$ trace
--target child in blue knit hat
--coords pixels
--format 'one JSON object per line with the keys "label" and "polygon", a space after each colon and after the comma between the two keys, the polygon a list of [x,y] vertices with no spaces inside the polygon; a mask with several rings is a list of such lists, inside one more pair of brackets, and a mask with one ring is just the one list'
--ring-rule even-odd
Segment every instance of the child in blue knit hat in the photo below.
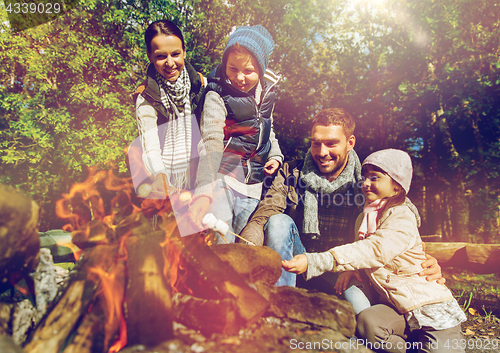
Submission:
{"label": "child in blue knit hat", "polygon": [[[274,48],[274,42],[271,36],[263,26],[240,26],[231,35],[225,48],[221,65],[217,66],[209,76],[201,116],[200,126],[206,155],[205,161],[200,161],[197,175],[195,196],[190,211],[192,220],[201,226],[201,220],[209,212],[228,224],[231,232],[240,233],[258,204],[261,197],[264,177],[275,173],[283,161],[283,156],[274,132],[272,115],[275,102],[274,88],[280,78],[268,69],[269,58]],[[225,238],[228,242],[235,242],[235,237],[228,232]],[[223,239],[217,237],[216,242],[223,243]]]}

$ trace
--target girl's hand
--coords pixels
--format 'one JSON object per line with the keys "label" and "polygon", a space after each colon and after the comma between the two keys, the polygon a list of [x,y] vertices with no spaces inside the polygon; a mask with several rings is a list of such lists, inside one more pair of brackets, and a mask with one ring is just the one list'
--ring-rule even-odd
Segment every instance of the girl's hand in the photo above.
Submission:
{"label": "girl's hand", "polygon": [[200,230],[204,228],[202,221],[205,215],[208,213],[211,202],[209,198],[204,196],[200,196],[189,206],[189,214],[191,222]]}
{"label": "girl's hand", "polygon": [[361,283],[362,279],[360,275],[357,271],[345,271],[340,274],[338,278],[334,287],[334,288],[338,295],[341,295],[347,288],[352,276],[355,276]]}
{"label": "girl's hand", "polygon": [[266,161],[266,163],[264,169],[265,174],[269,175],[273,175],[278,169],[280,164],[277,160],[273,159]]}
{"label": "girl's hand", "polygon": [[286,271],[291,272],[297,274],[301,274],[307,271],[308,263],[308,262],[307,258],[305,254],[295,255],[291,260],[286,261],[282,261],[282,266]]}

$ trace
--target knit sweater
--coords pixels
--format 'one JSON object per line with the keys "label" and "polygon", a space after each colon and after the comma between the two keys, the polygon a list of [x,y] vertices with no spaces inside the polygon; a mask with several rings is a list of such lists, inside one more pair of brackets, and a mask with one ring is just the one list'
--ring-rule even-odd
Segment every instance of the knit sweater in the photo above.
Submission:
{"label": "knit sweater", "polygon": [[[246,196],[253,198],[260,199],[262,191],[262,182],[248,184],[240,181],[242,178],[235,175],[224,175],[220,173],[221,162],[224,154],[228,153],[227,149],[228,142],[225,143],[224,128],[226,124],[226,118],[228,114],[223,98],[216,91],[210,91],[206,93],[201,119],[200,128],[203,140],[204,147],[207,154],[205,162],[200,161],[196,181],[197,187],[195,195],[203,195],[212,196],[211,191],[213,187],[213,182],[220,179],[224,180],[232,189]],[[283,157],[273,129],[271,128],[270,136],[271,148],[268,155],[267,160],[274,159],[281,163],[283,162]],[[259,82],[255,94],[257,106],[259,106],[260,95],[262,90]],[[236,173],[243,173],[243,170],[236,170]]]}

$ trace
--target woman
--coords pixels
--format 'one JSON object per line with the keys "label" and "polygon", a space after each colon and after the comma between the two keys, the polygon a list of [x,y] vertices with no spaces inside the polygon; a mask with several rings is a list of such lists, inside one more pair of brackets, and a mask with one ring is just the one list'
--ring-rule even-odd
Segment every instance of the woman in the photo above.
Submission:
{"label": "woman", "polygon": [[150,62],[147,72],[147,78],[137,89],[134,96],[136,108],[136,118],[140,135],[140,139],[142,150],[142,161],[149,177],[154,180],[151,186],[153,192],[159,193],[159,199],[164,194],[164,186],[179,189],[191,189],[194,182],[196,169],[190,161],[197,156],[197,145],[200,140],[199,128],[194,114],[196,110],[204,88],[204,78],[186,60],[186,48],[182,33],[176,25],[166,20],[160,20],[150,24],[145,33],[145,42],[147,49],[147,55]]}

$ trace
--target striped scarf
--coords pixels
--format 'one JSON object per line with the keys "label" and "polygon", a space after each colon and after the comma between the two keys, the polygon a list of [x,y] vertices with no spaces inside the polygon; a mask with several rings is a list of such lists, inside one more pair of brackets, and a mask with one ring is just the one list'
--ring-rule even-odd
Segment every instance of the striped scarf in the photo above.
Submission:
{"label": "striped scarf", "polygon": [[304,208],[303,231],[305,233],[320,235],[318,216],[318,196],[333,194],[337,192],[343,192],[351,184],[354,186],[356,193],[360,193],[359,187],[362,181],[361,172],[361,164],[357,155],[354,150],[349,151],[348,163],[344,169],[336,179],[331,182],[321,175],[309,149],[306,155],[303,167],[300,174],[300,178],[306,185],[304,197]]}
{"label": "striped scarf", "polygon": [[189,77],[185,66],[178,79],[172,83],[156,72],[156,80],[159,84],[161,101],[168,113],[168,120],[162,156],[162,160],[171,185],[178,189],[184,189],[190,184],[188,167],[190,158],[192,133],[191,118],[191,108],[189,96],[191,85]]}

